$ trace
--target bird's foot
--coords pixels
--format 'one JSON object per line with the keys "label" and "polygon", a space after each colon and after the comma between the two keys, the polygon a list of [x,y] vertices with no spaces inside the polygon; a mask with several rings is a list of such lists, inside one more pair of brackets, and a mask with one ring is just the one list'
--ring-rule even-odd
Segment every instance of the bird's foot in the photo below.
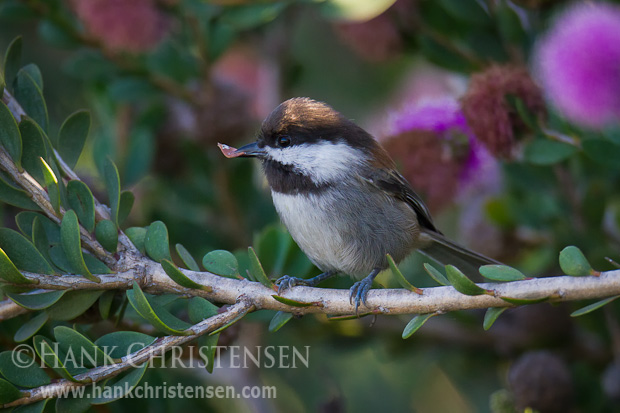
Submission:
{"label": "bird's foot", "polygon": [[309,279],[304,279],[296,277],[293,277],[286,275],[276,280],[276,284],[278,287],[278,293],[279,295],[283,292],[295,286],[300,285],[313,287],[321,282],[334,276],[337,273],[329,271]]}
{"label": "bird's foot", "polygon": [[281,295],[285,291],[295,286],[300,285],[308,286],[310,280],[308,280],[296,277],[292,277],[285,274],[274,283],[278,286],[278,295]]}
{"label": "bird's foot", "polygon": [[355,300],[355,313],[358,314],[358,309],[361,302],[364,306],[368,307],[366,301],[368,293],[371,288],[373,281],[380,271],[380,269],[374,269],[368,276],[362,280],[355,283],[353,285],[350,289],[350,295],[349,293],[350,302],[353,306],[353,300]]}

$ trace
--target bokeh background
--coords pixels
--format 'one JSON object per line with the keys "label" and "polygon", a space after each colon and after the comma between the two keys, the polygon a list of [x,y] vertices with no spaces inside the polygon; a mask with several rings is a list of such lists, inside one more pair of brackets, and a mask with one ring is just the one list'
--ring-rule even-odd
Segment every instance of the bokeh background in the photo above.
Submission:
{"label": "bokeh background", "polygon": [[[23,64],[34,63],[41,69],[51,131],[57,131],[65,117],[79,108],[89,108],[94,119],[86,149],[75,169],[103,202],[107,198],[98,174],[108,156],[118,165],[123,186],[137,196],[127,226],[145,226],[158,219],[167,224],[172,244],[182,243],[197,259],[216,248],[234,251],[243,265],[246,248],[253,244],[271,276],[319,274],[292,244],[285,261],[276,259],[272,248],[288,236],[279,224],[258,165],[252,160],[225,160],[215,144],[241,145],[252,141],[260,123],[282,100],[299,95],[324,101],[365,128],[385,145],[406,177],[427,202],[442,231],[471,248],[520,269],[530,276],[559,275],[558,252],[567,245],[578,245],[598,271],[615,268],[604,257],[619,260],[620,228],[620,6],[615,2],[544,0],[295,0],[280,1],[212,0],[1,0],[0,5],[0,51],[17,36],[22,36]],[[506,311],[488,331],[482,330],[483,311],[456,312],[433,318],[408,340],[400,338],[408,317],[384,317],[332,322],[322,315],[295,319],[273,334],[266,330],[273,313],[262,311],[224,333],[219,345],[310,347],[310,365],[294,369],[218,368],[211,374],[195,369],[149,369],[145,381],[277,386],[277,400],[122,400],[97,409],[103,411],[202,409],[206,411],[326,411],[512,412],[529,407],[541,412],[616,411],[620,408],[620,325],[616,303],[577,319],[569,315],[583,304],[538,304]],[[417,287],[433,286],[414,254],[400,268]],[[3,204],[0,211],[5,226],[13,227],[16,210]],[[324,283],[329,288],[349,288],[352,280],[345,277]],[[399,286],[387,273],[377,279],[385,288]]]}

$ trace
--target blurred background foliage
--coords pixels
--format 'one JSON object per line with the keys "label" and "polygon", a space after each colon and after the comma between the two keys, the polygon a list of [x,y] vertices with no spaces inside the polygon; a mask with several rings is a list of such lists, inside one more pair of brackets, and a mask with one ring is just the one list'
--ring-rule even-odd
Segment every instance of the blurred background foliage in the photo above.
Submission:
{"label": "blurred background foliage", "polygon": [[[23,64],[35,63],[42,69],[51,135],[75,109],[89,108],[94,119],[86,149],[75,169],[102,201],[107,200],[99,177],[108,156],[118,165],[123,188],[132,190],[137,198],[127,226],[145,226],[158,219],[166,223],[172,243],[182,243],[197,258],[214,249],[234,250],[243,268],[247,267],[247,246],[253,245],[270,276],[318,274],[280,226],[258,166],[250,161],[227,161],[215,146],[218,141],[237,146],[252,141],[262,119],[281,101],[297,95],[325,101],[367,129],[384,143],[415,188],[425,197],[443,232],[532,276],[559,275],[558,252],[566,245],[578,245],[598,271],[614,268],[604,258],[618,259],[620,236],[620,99],[620,17],[615,2],[571,3],[559,0],[295,0],[280,1],[197,0],[1,0],[0,5],[0,49],[5,49],[15,36],[22,36]],[[617,302],[577,320],[569,317],[573,305],[539,304],[506,311],[488,332],[481,329],[482,312],[455,313],[433,318],[408,341],[400,338],[404,320],[394,317],[337,321],[311,315],[291,322],[274,334],[266,331],[272,314],[261,311],[223,334],[219,345],[310,347],[310,366],[293,369],[216,369],[212,376],[200,371],[149,369],[145,381],[257,384],[277,385],[277,400],[124,400],[105,406],[112,412],[146,407],[151,411],[171,411],[186,407],[217,411],[233,408],[251,411],[412,411],[507,412],[531,406],[540,411],[615,411],[620,401],[620,328]],[[400,267],[415,286],[432,286],[415,254]],[[3,323],[3,346],[8,348],[21,319]],[[14,228],[16,209],[2,204],[3,225]],[[325,283],[328,287],[349,288],[351,281],[345,277]],[[81,321],[92,336],[99,330],[92,320]],[[398,287],[389,276],[381,276],[380,285]],[[599,29],[588,41],[588,24]]]}

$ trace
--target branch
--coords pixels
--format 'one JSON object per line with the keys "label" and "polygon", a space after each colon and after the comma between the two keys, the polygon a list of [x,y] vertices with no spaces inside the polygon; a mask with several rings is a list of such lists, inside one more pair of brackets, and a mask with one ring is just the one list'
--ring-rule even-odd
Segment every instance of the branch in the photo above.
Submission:
{"label": "branch", "polygon": [[26,396],[1,406],[5,408],[30,404],[48,398],[54,398],[66,394],[67,388],[89,385],[116,376],[125,371],[147,362],[154,357],[160,356],[173,347],[179,346],[194,340],[199,337],[239,320],[254,308],[252,302],[242,295],[233,306],[229,307],[227,311],[204,320],[185,331],[192,331],[192,335],[180,336],[167,336],[159,338],[152,344],[122,358],[120,363],[100,366],[73,377],[77,380],[86,383],[78,383],[65,379],[23,392]]}
{"label": "branch", "polygon": [[[98,275],[100,283],[90,281],[81,276],[66,275],[61,277],[23,272],[24,276],[37,281],[36,288],[46,290],[88,290],[131,289],[133,281],[137,281],[143,290],[151,294],[166,294],[171,293],[189,297],[199,296],[218,303],[235,303],[239,296],[245,296],[259,309],[277,310],[299,314],[321,313],[331,315],[342,315],[355,314],[355,307],[350,303],[348,290],[296,286],[282,294],[284,298],[310,304],[304,308],[285,304],[273,298],[277,293],[257,282],[227,278],[210,273],[180,269],[186,276],[202,286],[209,287],[205,290],[182,287],[173,281],[159,264],[147,258],[142,258],[133,264],[133,270],[111,274]],[[552,302],[558,302],[605,298],[620,294],[620,270],[602,272],[599,276],[586,276],[582,277],[562,276],[539,278],[503,283],[485,283],[477,284],[482,288],[493,291],[493,295],[464,295],[450,286],[425,288],[422,295],[403,289],[374,289],[369,292],[367,300],[369,313],[389,315],[439,313],[454,311],[495,307],[509,307],[513,305],[499,297],[533,300],[547,299]]]}

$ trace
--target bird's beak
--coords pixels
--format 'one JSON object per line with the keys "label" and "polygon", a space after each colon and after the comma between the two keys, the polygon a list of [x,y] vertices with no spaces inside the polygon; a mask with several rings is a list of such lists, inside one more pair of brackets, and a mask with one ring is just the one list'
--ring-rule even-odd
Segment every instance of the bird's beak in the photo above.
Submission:
{"label": "bird's beak", "polygon": [[245,145],[238,149],[218,142],[218,146],[224,155],[224,156],[228,158],[245,157],[257,157],[261,158],[265,156],[266,152],[264,148],[260,148],[256,142]]}
{"label": "bird's beak", "polygon": [[260,158],[265,156],[266,152],[264,148],[260,148],[256,142],[255,142],[245,145],[238,149],[232,153],[237,157],[258,157]]}

